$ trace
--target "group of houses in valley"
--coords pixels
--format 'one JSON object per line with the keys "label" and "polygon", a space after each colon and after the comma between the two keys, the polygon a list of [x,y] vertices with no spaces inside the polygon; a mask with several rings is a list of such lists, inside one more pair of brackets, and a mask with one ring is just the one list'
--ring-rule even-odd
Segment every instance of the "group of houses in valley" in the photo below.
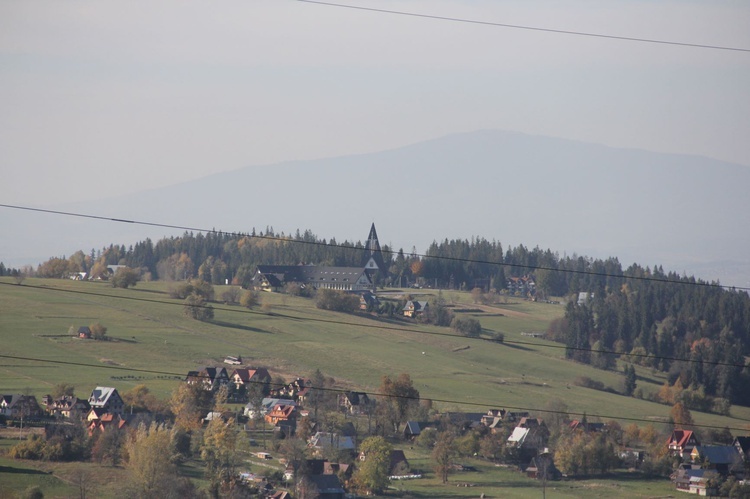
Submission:
{"label": "group of houses in valley", "polygon": [[[408,421],[403,428],[402,435],[404,439],[412,441],[420,437],[424,431],[433,431],[445,420],[464,431],[478,429],[483,427],[493,434],[511,430],[505,441],[506,448],[510,450],[515,457],[520,469],[530,477],[535,479],[556,480],[561,478],[562,474],[555,466],[551,454],[547,448],[550,432],[543,419],[532,417],[528,411],[510,411],[503,409],[491,409],[484,413],[450,412],[441,415],[440,419],[429,421]],[[577,425],[577,419],[570,423],[577,431],[596,431],[592,428]]]}
{"label": "group of houses in valley", "polygon": [[75,420],[84,420],[90,434],[100,431],[104,431],[110,424],[121,428],[127,424],[127,418],[123,401],[116,389],[112,387],[99,386],[93,389],[88,399],[79,398],[73,395],[64,395],[56,398],[50,395],[43,396],[40,405],[35,396],[19,394],[3,395],[0,402],[0,416],[8,420],[22,421],[24,419],[30,422],[47,422],[49,418]]}
{"label": "group of houses in valley", "polygon": [[[263,422],[264,428],[271,429],[278,439],[300,435],[300,423],[304,425],[309,457],[304,463],[286,462],[285,478],[291,480],[299,469],[304,468],[309,476],[307,485],[315,488],[320,497],[344,497],[346,483],[358,465],[367,459],[366,453],[359,450],[358,433],[351,422],[333,431],[317,424],[316,415],[319,394],[309,379],[298,377],[289,382],[270,385],[271,376],[268,369],[260,367],[236,367],[229,372],[224,366],[208,366],[188,371],[183,382],[213,393],[224,388],[238,399],[253,390],[252,399],[245,404],[242,416],[203,412],[204,425],[218,417],[228,422],[231,418],[241,424]],[[448,424],[458,432],[479,431],[483,434],[502,434],[505,448],[515,456],[514,460],[528,477],[543,480],[557,480],[563,477],[555,462],[554,454],[547,449],[550,432],[544,420],[525,411],[512,411],[498,408],[482,412],[447,412],[436,415],[428,421],[408,421],[402,426],[402,441],[413,442],[427,432],[434,432]],[[669,453],[682,462],[672,475],[677,490],[702,495],[717,494],[716,484],[729,477],[744,480],[750,467],[750,436],[736,437],[731,445],[702,445],[696,432],[685,429],[675,429],[665,445]],[[34,396],[18,394],[0,396],[0,416],[6,419],[31,421],[39,418],[74,419],[84,421],[90,435],[105,431],[110,425],[120,429],[133,425],[125,403],[115,387],[96,386],[86,399],[70,395],[55,397],[46,394],[39,405]],[[372,415],[376,403],[366,392],[335,390],[335,399],[329,398],[341,413],[349,415]],[[393,477],[415,476],[403,451],[395,448],[390,455],[389,474]],[[584,420],[566,421],[566,431],[590,434],[605,434],[608,430],[606,423]],[[634,467],[644,458],[643,451],[629,451],[635,458]],[[265,497],[284,497],[285,491],[270,490]],[[325,457],[350,456],[338,462]],[[255,384],[260,390],[247,389]],[[621,459],[630,457],[621,452]]]}

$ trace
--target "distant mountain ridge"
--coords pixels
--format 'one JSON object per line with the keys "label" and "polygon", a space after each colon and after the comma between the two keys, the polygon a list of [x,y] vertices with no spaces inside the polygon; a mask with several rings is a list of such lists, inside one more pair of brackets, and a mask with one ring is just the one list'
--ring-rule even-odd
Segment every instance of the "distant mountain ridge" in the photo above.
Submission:
{"label": "distant mountain ridge", "polygon": [[[750,168],[703,157],[622,149],[562,139],[490,130],[451,135],[376,153],[250,167],[104,201],[82,201],[55,207],[66,211],[208,229],[245,232],[270,226],[286,233],[308,229],[322,237],[364,241],[370,222],[376,222],[382,243],[423,252],[432,241],[477,236],[514,245],[521,244],[600,258],[616,255],[623,264],[662,265],[667,269],[741,286],[749,285],[750,209]],[[36,260],[117,243],[129,244],[148,237],[155,239],[183,231],[38,214],[6,212],[0,226],[14,237],[0,245],[0,259],[8,264],[20,258],[36,256]],[[714,272],[708,276],[690,269]]]}

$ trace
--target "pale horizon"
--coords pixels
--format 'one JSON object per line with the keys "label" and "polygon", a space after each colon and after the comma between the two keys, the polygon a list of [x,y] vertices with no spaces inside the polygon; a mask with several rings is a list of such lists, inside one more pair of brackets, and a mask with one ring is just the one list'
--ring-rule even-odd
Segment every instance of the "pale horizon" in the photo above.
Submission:
{"label": "pale horizon", "polygon": [[[0,5],[0,152],[0,169],[7,188],[1,198],[8,204],[53,205],[76,199],[130,194],[249,166],[377,152],[461,132],[496,129],[658,152],[699,155],[750,167],[750,57],[749,53],[622,41],[451,22],[303,3],[259,0],[251,3],[228,1],[219,6],[196,2],[7,2]],[[347,4],[482,21],[703,44],[750,48],[750,5],[736,1],[714,2],[573,2],[562,7],[554,2],[401,1],[342,1]]]}

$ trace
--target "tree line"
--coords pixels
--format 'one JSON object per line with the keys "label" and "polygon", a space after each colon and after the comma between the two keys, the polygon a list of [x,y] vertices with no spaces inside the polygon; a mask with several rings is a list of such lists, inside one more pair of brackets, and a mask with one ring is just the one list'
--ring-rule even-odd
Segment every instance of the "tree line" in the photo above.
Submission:
{"label": "tree line", "polygon": [[722,288],[671,273],[667,274],[660,268],[651,269],[633,265],[622,274],[636,279],[617,279],[589,288],[578,288],[585,293],[583,301],[574,296],[568,301],[564,318],[552,323],[547,336],[567,344],[566,357],[604,369],[615,369],[617,358],[667,373],[668,387],[660,393],[660,401],[666,403],[682,402],[694,409],[726,412],[728,402],[744,405],[750,404],[750,394],[737,388],[750,381],[750,372],[744,362],[750,350],[750,300],[746,292]]}

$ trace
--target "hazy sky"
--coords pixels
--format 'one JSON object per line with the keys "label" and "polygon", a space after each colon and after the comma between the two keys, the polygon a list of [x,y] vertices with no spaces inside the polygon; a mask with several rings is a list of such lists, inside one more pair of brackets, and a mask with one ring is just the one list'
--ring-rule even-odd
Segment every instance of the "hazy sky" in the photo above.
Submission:
{"label": "hazy sky", "polygon": [[[699,154],[750,166],[750,54],[574,36],[384,14],[283,0],[167,1],[4,1],[0,2],[0,171],[3,185],[2,202],[37,206],[89,197],[105,197],[170,184],[244,166],[376,151],[456,132],[492,128],[659,151]],[[750,48],[750,1],[694,1],[600,0],[576,1],[340,0],[341,3],[501,23],[705,44]]]}

